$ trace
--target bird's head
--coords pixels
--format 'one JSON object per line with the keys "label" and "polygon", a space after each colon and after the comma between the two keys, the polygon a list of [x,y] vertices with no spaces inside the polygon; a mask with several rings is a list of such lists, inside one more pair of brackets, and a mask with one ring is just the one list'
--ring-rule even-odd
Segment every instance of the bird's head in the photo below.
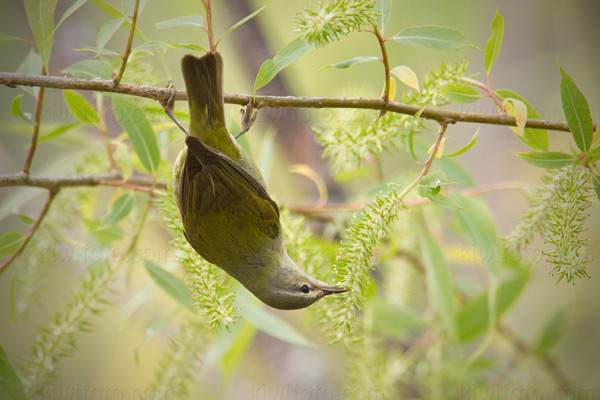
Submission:
{"label": "bird's head", "polygon": [[331,294],[346,292],[347,289],[331,286],[312,277],[301,269],[290,259],[288,255],[284,252],[284,256],[282,257],[280,267],[276,269],[274,275],[267,281],[265,285],[257,290],[252,290],[257,297],[266,304],[277,309],[290,310],[305,308],[322,298]]}

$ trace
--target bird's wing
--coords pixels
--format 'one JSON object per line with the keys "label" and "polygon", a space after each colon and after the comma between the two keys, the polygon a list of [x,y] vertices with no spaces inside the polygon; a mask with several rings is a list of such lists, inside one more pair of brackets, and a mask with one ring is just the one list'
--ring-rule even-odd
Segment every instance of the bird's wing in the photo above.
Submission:
{"label": "bird's wing", "polygon": [[185,139],[188,150],[180,181],[180,191],[181,213],[184,218],[192,212],[196,218],[218,213],[226,209],[238,215],[244,216],[262,226],[264,233],[273,238],[277,236],[280,230],[278,206],[270,197],[262,185],[237,163],[225,155],[204,143],[197,137],[190,136]]}

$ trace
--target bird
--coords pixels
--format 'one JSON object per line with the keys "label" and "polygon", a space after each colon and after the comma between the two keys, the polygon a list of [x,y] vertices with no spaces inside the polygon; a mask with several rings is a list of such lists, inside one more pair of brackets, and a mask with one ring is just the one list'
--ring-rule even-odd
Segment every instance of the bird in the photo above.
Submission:
{"label": "bird", "polygon": [[[182,71],[188,97],[190,120],[189,132],[186,131],[185,145],[174,164],[172,182],[174,196],[182,218],[184,236],[196,252],[207,261],[218,266],[239,282],[264,303],[276,309],[289,310],[305,308],[328,295],[345,292],[347,289],[329,285],[311,276],[295,264],[286,252],[278,205],[268,194],[263,176],[253,161],[226,128],[224,113],[223,82],[223,59],[216,50],[201,57],[187,55],[182,58]],[[244,118],[247,123],[254,118]]]}

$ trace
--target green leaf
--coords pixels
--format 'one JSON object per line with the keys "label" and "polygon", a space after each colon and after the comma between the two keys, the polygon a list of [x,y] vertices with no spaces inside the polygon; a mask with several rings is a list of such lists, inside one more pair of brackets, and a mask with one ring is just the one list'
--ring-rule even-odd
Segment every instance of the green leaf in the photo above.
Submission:
{"label": "green leaf", "polygon": [[156,41],[149,41],[142,44],[136,47],[132,50],[133,52],[140,51],[153,51],[167,49],[174,47],[170,44],[162,41]]}
{"label": "green leaf", "polygon": [[226,36],[234,30],[256,16],[266,8],[272,1],[273,0],[269,0],[264,6],[255,11],[236,23],[227,30],[222,36],[219,40],[223,39]]}
{"label": "green leaf", "polygon": [[592,141],[594,129],[588,104],[584,96],[570,76],[559,66],[561,74],[561,100],[567,123],[572,134],[573,138],[579,149],[585,153],[590,147]]}
{"label": "green leaf", "polygon": [[286,321],[275,315],[269,312],[261,305],[255,304],[250,294],[246,289],[240,288],[238,291],[235,302],[236,306],[240,308],[240,313],[243,318],[259,330],[269,335],[292,344],[306,346],[314,347],[316,346]]}
{"label": "green leaf", "polygon": [[159,22],[155,24],[156,29],[160,30],[169,28],[178,27],[193,26],[198,27],[203,26],[203,16],[196,14],[192,14],[194,15],[189,15],[166,20]]}
{"label": "green leaf", "polygon": [[95,110],[94,109],[83,96],[72,90],[64,90],[63,92],[64,100],[72,114],[79,120],[83,123],[94,126],[98,124],[100,120]]}
{"label": "green leaf", "polygon": [[9,232],[0,237],[0,257],[7,257],[12,255],[18,250],[22,243],[24,239],[22,235],[16,232]]}
{"label": "green leaf", "polygon": [[423,319],[421,314],[408,308],[394,306],[377,297],[373,303],[373,322],[375,331],[384,335],[392,337],[401,340],[404,338],[408,330],[415,328],[424,328],[428,325]]}
{"label": "green leaf", "polygon": [[[123,13],[118,9],[111,4],[104,0],[88,0],[97,6],[101,10],[106,13],[109,17],[114,18],[119,18],[124,17]],[[136,26],[135,32],[135,36],[139,37],[144,42],[149,41],[144,34],[140,31],[139,27]],[[125,29],[129,29],[129,22],[126,18],[122,24]]]}
{"label": "green leaf", "polygon": [[391,16],[392,0],[377,0],[377,1],[374,7],[374,12],[377,17],[377,26],[381,34],[384,35],[385,30],[389,22]]}
{"label": "green leaf", "polygon": [[594,187],[594,189],[598,199],[600,200],[600,176],[596,175],[592,175],[592,179]]}
{"label": "green leaf", "polygon": [[17,116],[26,122],[30,124],[34,124],[34,121],[32,119],[32,115],[29,113],[25,113],[23,112],[21,107],[23,94],[21,94],[16,97],[15,97],[11,103],[10,109],[10,113],[13,115]]}
{"label": "green leaf", "polygon": [[27,400],[27,399],[20,380],[16,374],[6,354],[0,345],[0,398],[4,399],[19,400]]}
{"label": "green leaf", "polygon": [[465,84],[457,85],[452,83],[448,83],[442,86],[442,92],[451,100],[458,103],[471,103],[479,100],[482,96],[476,89],[469,85]]}
{"label": "green leaf", "polygon": [[23,222],[30,225],[35,223],[36,221],[36,219],[24,214],[20,214],[16,213],[18,214],[13,214],[17,217]]}
{"label": "green leaf", "polygon": [[[137,0],[124,0],[121,4],[121,10],[125,16],[133,16],[133,14],[135,6],[135,1]],[[140,0],[138,8],[138,16],[140,15],[144,8],[146,4],[146,0]]]}
{"label": "green leaf", "polygon": [[120,57],[119,53],[115,51],[109,49],[103,48],[101,49],[95,46],[87,46],[85,47],[74,50],[79,51],[87,51],[95,53],[97,55],[102,55],[112,57]]}
{"label": "green leaf", "polygon": [[452,283],[448,265],[441,248],[438,243],[425,231],[421,230],[419,239],[421,251],[427,275],[427,288],[430,299],[442,321],[451,338],[456,339],[458,334],[454,304]]}
{"label": "green leaf", "polygon": [[47,72],[54,36],[54,15],[56,6],[58,0],[24,0],[25,9],[29,24],[34,36],[36,44],[44,66]]}
{"label": "green leaf", "polygon": [[113,100],[113,107],[115,116],[117,120],[127,133],[136,153],[143,165],[148,171],[153,173],[156,171],[160,161],[160,153],[155,134],[145,116],[144,112],[141,108],[129,101],[116,96]]}
{"label": "green leaf", "polygon": [[415,126],[418,122],[419,118],[423,111],[424,111],[425,107],[424,107],[416,113],[414,115],[411,120],[411,121],[408,134],[408,140],[409,150],[412,156],[415,161],[418,161],[414,151],[414,144]]}
{"label": "green leaf", "polygon": [[[413,69],[407,66],[402,65],[394,67],[390,70],[390,74],[396,76],[401,82],[410,87],[414,89],[418,92],[420,92],[418,78],[416,74]],[[392,93],[390,93],[390,98],[393,100],[394,97]]]}
{"label": "green leaf", "polygon": [[267,84],[283,69],[295,61],[309,51],[314,49],[316,47],[301,38],[297,38],[291,42],[282,49],[271,59],[266,60],[262,65],[256,77],[254,87],[254,95],[256,91]]}
{"label": "green leaf", "polygon": [[534,166],[549,169],[553,169],[560,168],[575,162],[576,160],[573,156],[562,152],[540,151],[535,151],[533,152],[528,152],[524,153],[516,152],[515,154],[524,161]]}
{"label": "green leaf", "polygon": [[108,41],[116,32],[125,21],[127,19],[124,17],[120,17],[122,18],[112,19],[107,21],[101,26],[97,35],[97,46],[100,51],[102,50]]}
{"label": "green leaf", "polygon": [[206,50],[202,47],[195,44],[185,43],[171,43],[171,46],[178,48],[186,49],[189,50],[202,52],[206,52]]}
{"label": "green leaf", "polygon": [[[39,54],[32,49],[21,63],[15,72],[24,74],[35,75],[40,75],[42,68],[42,60]],[[39,87],[35,87],[19,86],[20,89],[33,96],[33,97],[37,97],[39,91]]]}
{"label": "green leaf", "polygon": [[433,171],[428,174],[420,179],[418,183],[418,192],[421,197],[429,197],[437,195],[441,191],[441,186],[453,183],[454,182],[449,181],[445,172],[443,171]]}
{"label": "green leaf", "polygon": [[494,216],[484,202],[477,198],[464,196],[453,192],[452,197],[459,208],[456,211],[458,226],[466,243],[476,246],[494,276],[498,278],[500,267],[500,249]]}
{"label": "green leaf", "polygon": [[[458,315],[457,319],[458,323],[459,337],[462,342],[466,342],[476,338],[485,331],[489,323],[489,316],[488,301],[489,295],[488,290],[471,299],[463,308]],[[501,283],[498,288],[496,300],[496,310],[495,315],[498,320],[503,314],[511,308],[522,292],[529,278],[529,274],[525,271]]]}
{"label": "green leaf", "polygon": [[86,0],[77,0],[64,12],[55,28],[55,32],[65,20],[75,12],[88,1]]}
{"label": "green leaf", "polygon": [[444,50],[449,51],[456,50],[469,44],[462,33],[454,29],[440,26],[419,26],[404,29],[392,37],[395,42],[403,44],[415,45],[430,48],[436,50]]}
{"label": "green leaf", "polygon": [[249,323],[243,323],[240,329],[235,331],[235,340],[227,346],[227,350],[221,359],[222,365],[228,379],[232,374],[243,358],[242,357],[250,347],[256,335],[257,329]]}
{"label": "green leaf", "polygon": [[21,41],[25,41],[25,39],[20,37],[17,37],[15,36],[2,33],[0,33],[0,43],[19,40]]}
{"label": "green leaf", "polygon": [[92,234],[102,243],[108,243],[120,240],[124,238],[125,236],[123,229],[118,226],[111,226],[109,227],[102,227],[92,230]]}
{"label": "green leaf", "polygon": [[102,221],[102,226],[105,227],[114,226],[131,212],[134,206],[135,201],[134,197],[130,194],[124,194],[117,199],[112,206],[105,216]]}
{"label": "green leaf", "polygon": [[557,312],[547,324],[541,334],[535,348],[535,353],[539,355],[548,351],[555,346],[563,335],[566,327],[566,312],[563,310]]}
{"label": "green leaf", "polygon": [[194,307],[191,293],[187,286],[179,279],[169,272],[152,262],[144,259],[144,266],[150,276],[154,282],[174,299],[182,305],[194,311]]}
{"label": "green leaf", "polygon": [[492,69],[502,46],[505,28],[504,24],[504,20],[498,8],[496,14],[491,24],[491,35],[486,43],[484,51],[484,59],[486,74],[487,76]]}
{"label": "green leaf", "polygon": [[[525,144],[534,149],[539,150],[547,151],[549,147],[549,142],[547,130],[529,128],[525,126],[523,136],[517,135],[518,138],[522,140]],[[513,98],[522,101],[527,107],[527,114],[529,118],[536,119],[541,119],[540,115],[534,107],[525,99],[514,92],[504,89],[495,91],[496,95],[502,100],[509,98]]]}
{"label": "green leaf", "polygon": [[57,137],[70,130],[77,127],[82,126],[82,124],[78,122],[74,122],[76,123],[72,123],[61,125],[54,129],[48,133],[42,136],[38,139],[38,143],[45,141],[50,140]]}
{"label": "green leaf", "polygon": [[319,69],[317,73],[330,67],[333,67],[339,69],[344,69],[348,68],[353,65],[359,63],[363,63],[375,61],[379,61],[379,57],[369,56],[358,56],[347,60],[332,64],[327,65]]}
{"label": "green leaf", "polygon": [[113,75],[113,70],[111,66],[105,62],[97,60],[82,60],[84,61],[77,62],[66,68],[61,72],[70,74],[76,78],[85,79],[91,79],[98,78],[106,80],[111,79],[112,73]]}
{"label": "green leaf", "polygon": [[479,127],[476,132],[467,145],[455,152],[447,154],[444,154],[443,157],[454,157],[460,155],[464,153],[473,147],[476,143],[477,138],[479,131]]}

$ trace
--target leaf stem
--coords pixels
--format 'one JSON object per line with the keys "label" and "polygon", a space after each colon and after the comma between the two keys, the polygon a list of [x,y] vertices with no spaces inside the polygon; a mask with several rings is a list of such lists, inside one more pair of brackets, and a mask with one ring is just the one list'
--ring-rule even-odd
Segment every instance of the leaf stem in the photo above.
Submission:
{"label": "leaf stem", "polygon": [[211,0],[202,0],[206,10],[207,22],[206,33],[207,31],[210,49],[211,52],[216,52],[216,47],[214,39],[214,34],[212,21],[212,17]]}
{"label": "leaf stem", "polygon": [[[378,41],[381,50],[382,56],[382,62],[384,67],[385,79],[385,83],[383,95],[382,97],[386,102],[390,100],[389,98],[390,90],[390,72],[389,61],[386,47],[384,38],[376,25],[373,25],[373,31]],[[386,110],[382,110],[380,116],[383,116],[385,114]]]}

